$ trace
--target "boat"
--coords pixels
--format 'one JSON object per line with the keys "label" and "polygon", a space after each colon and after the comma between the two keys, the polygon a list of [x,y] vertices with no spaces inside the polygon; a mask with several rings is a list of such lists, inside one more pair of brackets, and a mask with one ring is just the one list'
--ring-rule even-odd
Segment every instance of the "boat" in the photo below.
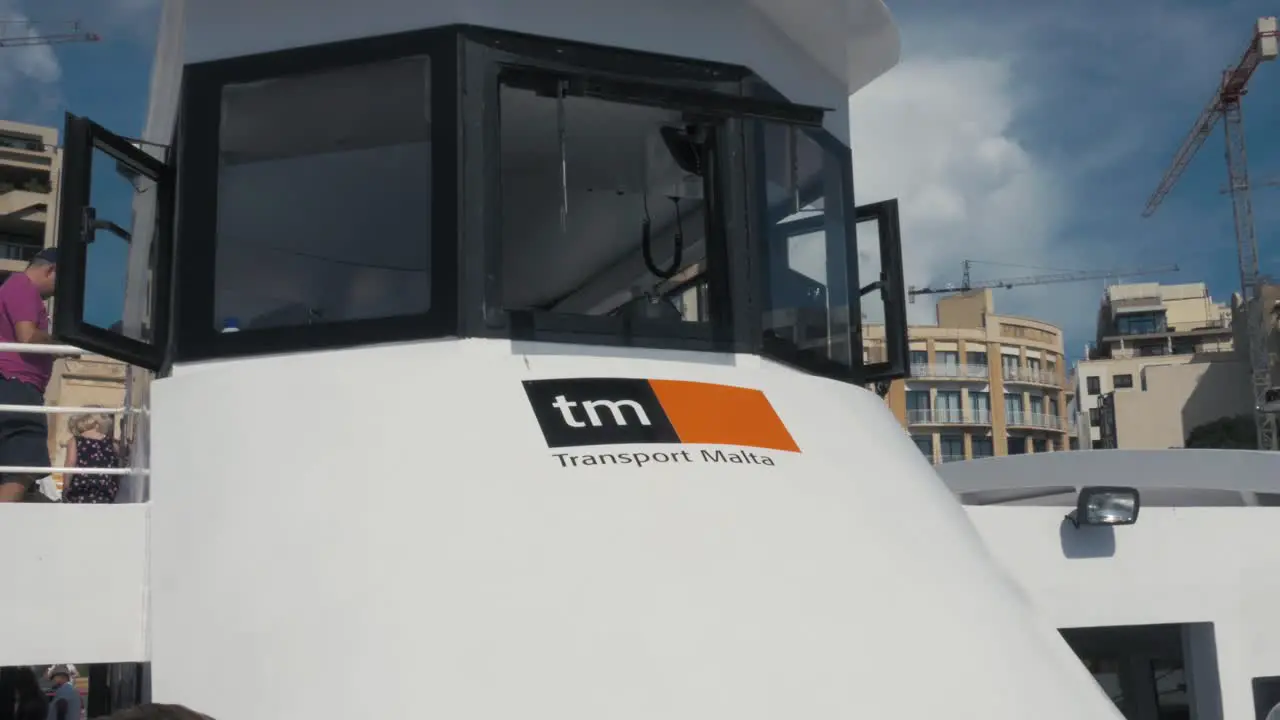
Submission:
{"label": "boat", "polygon": [[[0,607],[23,619],[0,645],[0,663],[110,664],[116,702],[177,702],[218,718],[506,717],[514,714],[576,718],[978,717],[995,720],[1121,717],[1054,627],[1005,572],[874,389],[907,373],[906,320],[897,201],[855,202],[847,98],[898,62],[899,32],[881,0],[718,0],[708,3],[331,0],[322,9],[299,0],[167,2],[163,9],[145,131],[137,138],[73,114],[65,126],[54,353],[93,352],[131,364],[125,426],[132,457],[119,504],[106,506],[14,505],[0,510],[15,547],[42,546],[16,560],[9,576],[38,578],[38,594],[7,593]],[[86,309],[109,286],[126,292],[120,323],[92,324]],[[872,300],[884,306],[882,338],[871,348],[859,322]]]}
{"label": "boat", "polygon": [[[1272,608],[1280,551],[1270,539],[1280,518],[1280,454],[1239,450],[1170,449],[1040,453],[942,464],[938,471],[948,489],[960,500],[991,553],[1032,602],[1059,631],[1129,720],[1252,718],[1271,720],[1280,712],[1280,654],[1274,650],[1280,628]],[[1076,524],[1085,490],[1107,487],[1136,501],[1126,524],[1090,526]]]}

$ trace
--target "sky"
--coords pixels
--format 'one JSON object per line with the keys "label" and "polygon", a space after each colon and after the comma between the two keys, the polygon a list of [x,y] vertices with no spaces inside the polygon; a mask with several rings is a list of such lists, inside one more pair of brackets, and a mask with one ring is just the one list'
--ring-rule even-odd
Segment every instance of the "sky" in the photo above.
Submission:
{"label": "sky", "polygon": [[[1072,4],[997,0],[939,3],[922,0],[887,0],[902,32],[902,62],[851,99],[856,201],[860,204],[893,197],[900,199],[907,283],[919,286],[960,281],[962,259],[975,260],[974,280],[1025,276],[1062,269],[1118,271],[1178,264],[1181,272],[1132,278],[1165,282],[1206,282],[1214,299],[1226,302],[1240,287],[1229,198],[1219,192],[1226,180],[1221,129],[1214,134],[1153,218],[1139,215],[1176,149],[1211,96],[1223,69],[1239,60],[1257,17],[1278,11],[1264,0],[1080,0]],[[29,48],[0,48],[0,117],[60,127],[67,109],[89,117],[112,130],[137,137],[143,122],[160,0],[0,0],[0,19],[78,20],[103,37],[100,42]],[[1078,357],[1091,336],[1104,281],[1099,280],[994,291],[997,312],[1041,318],[1065,328],[1069,356]],[[1280,177],[1280,63],[1260,67],[1244,107],[1253,179]],[[1259,187],[1253,195],[1262,272],[1280,276],[1280,187]],[[101,262],[102,277],[123,278],[123,262],[104,241],[90,263]],[[107,317],[118,314],[114,288],[89,289]],[[927,297],[910,308],[914,322],[932,322],[932,304]]]}
{"label": "sky", "polygon": [[[0,48],[0,118],[62,129],[67,111],[90,118],[109,129],[129,137],[139,137],[144,122],[152,58],[161,0],[0,0],[0,21],[4,21],[3,38],[18,35],[34,28],[40,35],[67,32],[70,22],[79,20],[83,29],[99,34],[99,42]],[[123,240],[100,232],[88,253],[85,319],[105,328],[121,318],[127,250]],[[101,216],[128,228],[132,198],[132,187],[107,163],[95,163],[92,201]],[[35,25],[14,24],[32,21]]]}
{"label": "sky", "polygon": [[[1227,303],[1240,284],[1230,200],[1219,192],[1227,179],[1221,126],[1211,136],[1176,187],[1152,218],[1139,217],[1174,153],[1213,94],[1223,70],[1241,59],[1257,17],[1280,11],[1274,2],[1205,0],[1081,0],[1072,4],[1001,1],[935,3],[921,0],[887,0],[902,34],[902,63],[850,99],[857,203],[897,197],[900,202],[907,284],[919,286],[961,281],[963,259],[1054,269],[1111,271],[1179,264],[1178,273],[1132,277],[1129,281],[1206,282],[1213,299]],[[1035,317],[1064,327],[1070,357],[1078,358],[1092,335],[1105,280],[994,290],[995,312]],[[1280,62],[1259,68],[1244,107],[1251,175],[1255,181],[1280,177]],[[1262,273],[1280,276],[1280,186],[1253,192]],[[1036,275],[1049,270],[974,264],[974,280]],[[909,309],[915,322],[933,322],[932,303],[920,301]]]}

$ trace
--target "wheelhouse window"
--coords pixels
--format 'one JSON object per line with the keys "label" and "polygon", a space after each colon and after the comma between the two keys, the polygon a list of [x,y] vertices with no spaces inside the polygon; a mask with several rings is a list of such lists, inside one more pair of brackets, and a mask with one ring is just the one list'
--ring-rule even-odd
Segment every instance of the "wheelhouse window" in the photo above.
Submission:
{"label": "wheelhouse window", "polygon": [[708,248],[712,219],[707,212],[709,166],[714,160],[714,122],[691,122],[679,111],[651,105],[567,94],[570,81],[549,74],[521,73],[504,75],[499,96],[501,199],[500,269],[502,308],[550,329],[621,331],[637,335],[671,331],[671,324],[704,325],[712,318]]}
{"label": "wheelhouse window", "polygon": [[856,323],[860,325],[856,257],[849,252],[853,243],[849,149],[837,142],[825,140],[819,131],[778,123],[761,123],[760,132],[764,182],[765,286],[762,330],[765,347],[784,358],[811,369],[840,373],[851,370],[855,356],[851,351]]}
{"label": "wheelhouse window", "polygon": [[[106,354],[138,358],[154,369],[189,360],[328,348],[453,335],[764,354],[809,371],[860,384],[905,376],[908,356],[896,201],[853,206],[850,149],[822,128],[824,109],[788,102],[746,68],[591,46],[465,26],[447,27],[186,65],[178,126],[172,143],[141,154],[135,142],[81,119],[65,157],[59,242],[92,270],[66,277],[57,305],[75,309],[76,335]],[[877,289],[885,308],[873,311],[861,298]],[[132,198],[137,219],[117,213]],[[858,235],[875,228],[864,248]]]}
{"label": "wheelhouse window", "polygon": [[425,56],[227,86],[222,89],[218,165],[214,315],[206,320],[218,331],[257,330],[424,314],[431,308],[432,169],[430,60]]}

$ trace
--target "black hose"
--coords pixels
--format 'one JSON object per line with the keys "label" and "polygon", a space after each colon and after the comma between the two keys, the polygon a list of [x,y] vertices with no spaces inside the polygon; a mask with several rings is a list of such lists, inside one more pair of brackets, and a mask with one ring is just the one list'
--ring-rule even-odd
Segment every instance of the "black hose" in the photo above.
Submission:
{"label": "black hose", "polygon": [[651,229],[652,223],[647,204],[647,193],[644,199],[644,218],[642,222],[642,233],[641,248],[644,262],[649,272],[660,279],[666,280],[674,276],[681,268],[683,249],[683,231],[679,205],[680,197],[671,197],[675,207],[676,230],[673,239],[673,254],[670,267],[665,270],[658,268],[653,258]]}

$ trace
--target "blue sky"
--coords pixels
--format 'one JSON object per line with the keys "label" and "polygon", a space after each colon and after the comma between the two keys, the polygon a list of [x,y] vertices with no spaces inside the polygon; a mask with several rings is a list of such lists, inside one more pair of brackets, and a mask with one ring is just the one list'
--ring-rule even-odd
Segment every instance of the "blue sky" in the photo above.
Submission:
{"label": "blue sky", "polygon": [[[0,19],[34,21],[43,33],[61,32],[72,19],[102,36],[100,42],[26,48],[0,48],[0,118],[62,128],[66,111],[90,117],[111,130],[136,138],[142,131],[160,0],[0,0]],[[102,233],[90,251],[88,266],[89,282],[86,316],[91,322],[106,326],[119,319],[123,297],[125,254],[123,242]],[[108,167],[95,167],[95,188],[93,201],[102,216],[128,226],[132,190]]]}
{"label": "blue sky", "polygon": [[[1229,200],[1218,192],[1226,178],[1221,131],[1214,134],[1155,218],[1138,216],[1179,143],[1211,95],[1223,68],[1238,61],[1256,17],[1278,11],[1275,4],[1257,0],[1083,0],[1069,4],[995,0],[943,4],[921,0],[888,0],[903,36],[903,63],[854,98],[852,108],[857,201],[901,198],[909,283],[920,285],[959,280],[961,259],[994,261],[1040,268],[1115,269],[1179,263],[1181,273],[1145,278],[1169,282],[1207,282],[1215,299],[1226,301],[1239,286]],[[24,17],[42,21],[79,20],[103,36],[102,42],[33,49],[0,49],[0,117],[61,127],[67,109],[135,137],[143,124],[159,0],[0,0],[0,18]],[[996,291],[997,312],[1040,317],[1065,327],[1072,356],[1091,338],[1102,281]],[[1244,109],[1253,178],[1280,177],[1280,63],[1260,69]],[[1254,203],[1263,271],[1280,277],[1280,188],[1259,188]],[[118,293],[104,286],[94,291],[95,314],[105,321],[118,313]],[[123,278],[122,261],[105,244],[94,261],[104,277]],[[978,265],[977,279],[1034,274],[1037,270]],[[916,318],[927,320],[931,312],[926,302],[913,309]]]}
{"label": "blue sky", "polygon": [[[1179,144],[1211,96],[1223,68],[1239,61],[1256,18],[1280,11],[1273,1],[1085,0],[1071,4],[1015,2],[1011,0],[943,4],[914,0],[889,0],[903,36],[903,63],[854,98],[852,107],[858,202],[901,197],[909,283],[919,285],[960,280],[962,258],[1050,268],[1117,269],[1178,263],[1181,273],[1133,279],[1208,283],[1213,299],[1226,302],[1239,285],[1230,202],[1218,192],[1227,179],[1221,130],[1216,131],[1154,218],[1142,219],[1140,213]],[[1065,327],[1069,354],[1077,356],[1092,335],[1102,281],[995,291],[996,312],[1037,316]],[[1260,67],[1244,108],[1253,178],[1280,177],[1280,63]],[[1280,277],[1280,188],[1259,189],[1253,194],[1262,270]],[[975,279],[1037,274],[1035,270],[979,266]],[[932,320],[926,303],[913,309],[919,321]]]}

